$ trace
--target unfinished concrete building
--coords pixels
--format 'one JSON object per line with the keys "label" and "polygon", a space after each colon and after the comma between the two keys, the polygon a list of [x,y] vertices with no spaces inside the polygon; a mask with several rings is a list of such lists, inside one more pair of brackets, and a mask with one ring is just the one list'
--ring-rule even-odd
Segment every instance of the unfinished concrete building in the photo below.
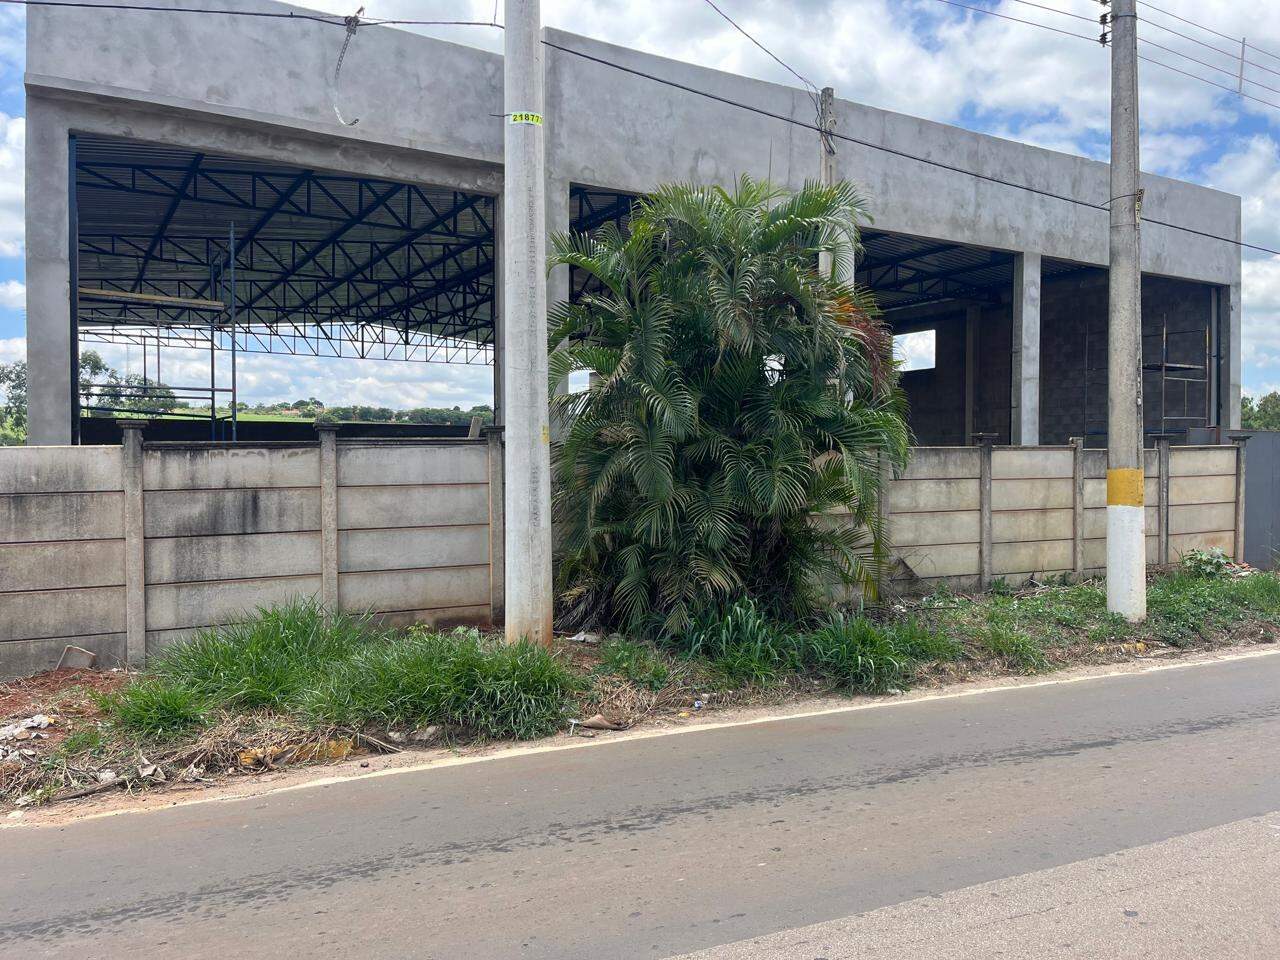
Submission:
{"label": "unfinished concrete building", "polygon": [[[27,274],[32,443],[78,443],[83,403],[73,375],[80,342],[150,344],[157,364],[173,345],[208,349],[211,381],[195,385],[225,404],[234,352],[261,351],[488,364],[502,348],[501,295],[495,272],[502,155],[502,62],[496,54],[387,28],[361,28],[347,55],[338,100],[352,127],[335,118],[331,71],[344,32],[314,21],[82,8],[31,8],[27,25]],[[873,214],[857,279],[875,290],[897,333],[932,331],[933,351],[903,377],[921,445],[966,445],[977,432],[1014,444],[1061,443],[1076,435],[1100,445],[1106,431],[1107,165],[844,101],[836,101],[839,172],[863,187]],[[590,228],[624,212],[629,198],[671,179],[726,184],[745,173],[795,187],[818,171],[819,151],[809,94],[548,30],[545,35],[548,227]],[[1149,175],[1144,195],[1144,387],[1147,431],[1183,435],[1189,428],[1239,424],[1240,206],[1238,198],[1184,182]],[[571,277],[553,276],[550,297],[569,296]],[[263,2],[256,9],[286,13],[288,6]]]}
{"label": "unfinished concrete building", "polygon": [[[77,385],[77,351],[105,341],[147,351],[147,374],[170,383],[179,349],[209,364],[181,395],[226,409],[243,352],[366,357],[369,363],[493,363],[503,350],[501,57],[383,27],[358,30],[336,100],[352,127],[336,119],[331,74],[345,31],[315,20],[57,6],[28,9],[27,254],[30,447],[0,449],[0,677],[51,668],[69,643],[95,652],[104,664],[138,663],[165,645],[254,609],[305,596],[394,622],[498,624],[506,606],[507,458],[502,433],[390,440],[298,424],[296,435],[265,435],[212,412],[207,423],[84,416],[110,404]],[[893,552],[892,589],[915,591],[1100,572],[1106,561],[1105,452],[1097,448],[1105,438],[1107,166],[838,100],[838,173],[861,184],[874,214],[858,269],[900,334],[930,341],[903,377],[919,448],[881,501]],[[806,92],[701,69],[550,30],[545,33],[548,226],[589,230],[626,216],[636,197],[671,179],[728,185],[744,173],[794,187],[818,174],[820,148]],[[1194,185],[1148,176],[1143,200],[1146,428],[1176,437],[1198,427],[1239,425],[1240,200]],[[1170,445],[1167,438],[1145,455],[1147,560],[1160,565],[1193,548],[1242,549],[1243,447]],[[571,297],[585,280],[561,269],[550,278],[549,298]],[[260,1],[254,9],[279,16],[291,8]],[[342,404],[344,384],[335,381],[324,400]],[[975,433],[1012,446],[970,445]]]}

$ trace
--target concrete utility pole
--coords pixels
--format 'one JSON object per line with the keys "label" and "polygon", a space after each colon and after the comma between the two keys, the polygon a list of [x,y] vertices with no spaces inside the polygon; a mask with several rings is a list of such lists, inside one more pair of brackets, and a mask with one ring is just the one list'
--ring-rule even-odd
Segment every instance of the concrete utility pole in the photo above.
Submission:
{"label": "concrete utility pole", "polygon": [[1108,610],[1136,623],[1147,616],[1141,353],[1142,349],[1141,278],[1139,218],[1141,210],[1136,0],[1113,0],[1112,30],[1111,174],[1108,369],[1107,572]]}
{"label": "concrete utility pole", "polygon": [[544,141],[544,81],[539,0],[506,0],[504,44],[504,174],[502,254],[503,326],[502,376],[505,441],[505,633],[508,643],[526,639],[542,644],[551,643],[553,606],[547,330],[545,164]]}
{"label": "concrete utility pole", "polygon": [[[819,123],[822,133],[819,138],[820,164],[819,180],[822,185],[828,187],[832,186],[836,183],[835,166],[835,151],[830,135],[834,130],[836,123],[833,110],[834,92],[832,87],[824,87],[821,92],[819,102]],[[826,251],[819,254],[819,270],[821,275],[830,276],[833,270],[833,256]]]}

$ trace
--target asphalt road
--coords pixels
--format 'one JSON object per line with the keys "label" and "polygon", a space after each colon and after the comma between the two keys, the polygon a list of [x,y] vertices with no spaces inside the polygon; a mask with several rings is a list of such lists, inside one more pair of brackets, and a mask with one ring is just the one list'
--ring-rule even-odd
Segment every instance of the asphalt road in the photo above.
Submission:
{"label": "asphalt road", "polygon": [[[974,903],[999,900],[1012,910],[984,936],[1015,935],[1018,895],[1078,908],[1074,927],[1100,926],[1119,903],[1080,895],[1108,874],[1091,859],[1128,851],[1129,883],[1115,875],[1135,930],[1173,881],[1199,868],[1210,896],[1179,896],[1175,916],[1194,926],[1217,888],[1204,864],[1276,887],[1259,862],[1275,862],[1259,839],[1211,829],[1274,831],[1280,804],[1280,655],[1175,669],[626,741],[341,783],[238,801],[200,804],[49,827],[0,830],[0,957],[147,958],[592,958],[662,958],[715,948],[706,958],[855,956],[834,951],[874,928],[882,945],[896,932],[935,930],[938,920],[976,916]],[[876,956],[1037,956],[1026,934],[985,954],[906,952]],[[797,939],[797,928],[820,931],[828,955]],[[1280,946],[1264,942],[1231,957],[1274,957]],[[1155,924],[1143,936],[1184,942],[1183,932]],[[1003,899],[979,885],[1000,881],[1025,886]],[[1248,942],[1268,939],[1266,925],[1241,927]],[[1050,938],[1058,956],[1090,956]]]}

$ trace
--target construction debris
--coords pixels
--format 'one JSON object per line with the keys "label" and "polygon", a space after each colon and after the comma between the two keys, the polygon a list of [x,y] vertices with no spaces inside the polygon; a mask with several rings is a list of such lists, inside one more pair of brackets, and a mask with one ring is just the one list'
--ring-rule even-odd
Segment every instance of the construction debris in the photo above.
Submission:
{"label": "construction debris", "polygon": [[97,663],[97,654],[80,646],[69,644],[64,647],[54,670],[69,669],[93,669]]}

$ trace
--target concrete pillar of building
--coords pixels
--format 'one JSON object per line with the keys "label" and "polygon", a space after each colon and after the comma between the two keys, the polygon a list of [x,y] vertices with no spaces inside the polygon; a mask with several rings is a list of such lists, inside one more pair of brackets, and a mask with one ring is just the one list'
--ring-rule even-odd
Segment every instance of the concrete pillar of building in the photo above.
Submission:
{"label": "concrete pillar of building", "polygon": [[976,429],[976,397],[978,330],[981,319],[981,306],[971,305],[966,308],[965,323],[965,364],[964,387],[964,443],[970,443]]}
{"label": "concrete pillar of building", "polygon": [[[548,176],[546,184],[547,234],[567,232],[570,225],[570,198],[568,182]],[[569,267],[559,265],[549,272],[547,283],[547,302],[549,311],[558,303],[569,300]],[[551,417],[552,439],[559,439],[565,426],[558,417]],[[565,396],[569,391],[569,382],[567,376],[554,384],[554,393],[558,396]]]}
{"label": "concrete pillar of building", "polygon": [[26,123],[26,169],[25,202],[27,211],[40,211],[40,216],[28,216],[25,223],[28,389],[28,444],[63,445],[73,443],[73,414],[77,384],[72,372],[78,365],[77,340],[72,331],[71,306],[70,232],[72,224],[69,133],[54,107],[34,98],[29,101]]}
{"label": "concrete pillar of building", "polygon": [[1011,443],[1015,445],[1034,446],[1039,444],[1040,424],[1040,364],[1041,256],[1037,253],[1022,253],[1014,259],[1012,346],[1012,416]]}
{"label": "concrete pillar of building", "polygon": [[1221,324],[1220,333],[1226,335],[1221,337],[1220,346],[1222,353],[1221,380],[1224,426],[1229,429],[1241,429],[1241,395],[1242,379],[1241,374],[1242,298],[1241,285],[1237,283],[1223,288],[1219,314]]}

